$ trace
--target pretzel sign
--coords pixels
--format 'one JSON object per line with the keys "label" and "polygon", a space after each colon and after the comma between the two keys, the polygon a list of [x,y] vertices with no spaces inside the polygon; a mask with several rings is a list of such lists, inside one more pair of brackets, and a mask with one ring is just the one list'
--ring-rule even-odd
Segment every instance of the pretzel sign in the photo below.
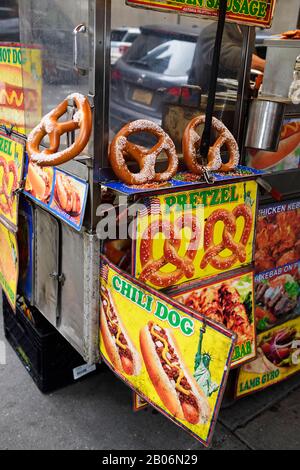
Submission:
{"label": "pretzel sign", "polygon": [[[208,154],[208,160],[206,165],[198,161],[197,155],[200,148],[201,141],[201,137],[196,130],[197,127],[205,123],[205,116],[201,115],[191,120],[185,130],[183,137],[183,153],[185,162],[189,170],[193,173],[200,175],[207,171],[215,171],[228,172],[233,170],[239,165],[239,151],[237,143],[233,136],[223,123],[217,119],[213,117],[212,123],[212,127],[218,134],[217,140],[210,148]],[[225,145],[229,153],[229,163],[223,164],[221,157],[221,148]]]}
{"label": "pretzel sign", "polygon": [[[142,271],[139,279],[144,282],[149,281],[154,285],[161,288],[169,287],[175,284],[184,277],[191,279],[194,275],[195,268],[193,262],[196,256],[200,241],[200,230],[196,216],[185,215],[178,218],[175,224],[168,221],[159,220],[152,223],[146,230],[142,238],[140,249],[140,254],[142,266]],[[164,234],[166,238],[164,244],[163,255],[160,259],[155,259],[154,254],[153,240],[158,233]],[[189,245],[184,256],[180,258],[179,253],[181,243],[181,238],[180,233],[185,227],[189,227],[192,235]],[[177,269],[169,273],[161,271],[168,264],[173,265]]]}
{"label": "pretzel sign", "polygon": [[[0,209],[6,214],[12,214],[12,208],[14,193],[18,187],[18,172],[17,168],[16,163],[12,161],[8,163],[4,158],[0,157],[0,165],[3,169],[3,173],[0,190],[0,196],[3,196],[5,200],[5,203],[2,202],[0,197]],[[9,188],[10,178],[11,174],[13,176],[13,180],[11,188]]]}
{"label": "pretzel sign", "polygon": [[[229,270],[238,260],[243,264],[246,260],[246,246],[249,240],[251,233],[253,218],[251,209],[246,205],[240,205],[231,212],[221,209],[216,211],[208,218],[204,232],[204,244],[205,254],[200,265],[201,269],[205,269],[209,263],[214,269],[222,270]],[[214,245],[215,226],[220,221],[224,222],[222,241],[219,245]],[[244,225],[243,232],[239,241],[237,243],[235,240],[237,229],[237,218],[244,217]],[[231,251],[232,255],[228,257],[221,257],[220,254],[226,249]]]}
{"label": "pretzel sign", "polygon": [[[128,185],[140,185],[153,182],[159,183],[168,181],[176,174],[178,167],[178,158],[174,144],[170,137],[165,133],[163,129],[151,121],[142,120],[138,120],[124,126],[115,137],[111,144],[109,159],[114,172],[119,179]],[[139,146],[129,142],[128,137],[135,133],[140,133],[145,132],[154,135],[157,139],[157,143],[150,149]],[[168,167],[163,173],[157,173],[155,168],[158,157],[164,151],[168,158]],[[135,173],[131,172],[127,165],[127,160],[132,160],[136,161],[140,169],[140,173]]]}
{"label": "pretzel sign", "polygon": [[[31,162],[36,163],[40,166],[54,166],[63,164],[79,155],[84,149],[88,143],[90,137],[92,126],[92,115],[90,105],[86,97],[78,93],[75,93],[70,95],[53,110],[48,114],[42,118],[41,122],[32,131],[28,136],[27,145],[27,151]],[[61,137],[64,133],[72,132],[79,129],[79,133],[72,145],[64,150],[58,151]],[[74,115],[72,120],[59,122],[59,120],[67,111],[69,99],[74,101],[78,110]],[[43,139],[47,134],[49,137],[50,145],[49,149],[40,150],[40,146]]]}

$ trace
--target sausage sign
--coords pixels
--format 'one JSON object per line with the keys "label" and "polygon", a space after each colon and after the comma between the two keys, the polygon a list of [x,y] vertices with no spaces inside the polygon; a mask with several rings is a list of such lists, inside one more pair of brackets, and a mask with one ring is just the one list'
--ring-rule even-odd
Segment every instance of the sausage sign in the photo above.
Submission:
{"label": "sausage sign", "polygon": [[145,286],[130,276],[121,272],[102,256],[101,275],[100,349],[102,357],[109,367],[135,391],[143,399],[156,408],[177,424],[192,434],[205,445],[209,445],[216,422],[218,411],[226,383],[236,337],[234,333],[169,298]]}
{"label": "sausage sign", "polygon": [[18,205],[19,199],[17,193],[20,187],[20,184],[23,177],[24,146],[22,143],[12,139],[0,133],[0,219],[6,226],[10,227],[13,231],[17,231],[18,221]]}
{"label": "sausage sign", "polygon": [[[227,21],[254,26],[258,26],[267,28],[271,26],[276,0],[227,0]],[[213,18],[218,17],[219,4],[219,0],[126,0],[126,3],[131,6],[146,8],[162,11],[168,11],[178,13],[204,16]]]}
{"label": "sausage sign", "polygon": [[133,275],[145,283],[157,289],[164,289],[189,281],[206,278],[250,264],[253,259],[253,245],[257,199],[257,185],[255,181],[249,180],[244,182],[217,186],[198,190],[168,194],[148,198],[144,200],[144,205],[147,209],[139,212],[136,221],[136,229],[132,262],[132,269]]}

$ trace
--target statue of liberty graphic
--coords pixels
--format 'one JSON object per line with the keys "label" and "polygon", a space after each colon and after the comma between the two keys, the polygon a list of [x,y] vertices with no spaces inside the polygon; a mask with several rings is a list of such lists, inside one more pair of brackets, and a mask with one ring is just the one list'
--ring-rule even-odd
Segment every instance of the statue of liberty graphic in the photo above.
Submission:
{"label": "statue of liberty graphic", "polygon": [[198,384],[203,391],[207,397],[211,397],[214,393],[218,391],[219,387],[215,382],[212,382],[211,373],[209,369],[211,361],[211,357],[209,353],[202,353],[203,340],[203,336],[206,330],[202,328],[200,330],[200,336],[199,340],[198,351],[195,358],[195,369],[194,376]]}

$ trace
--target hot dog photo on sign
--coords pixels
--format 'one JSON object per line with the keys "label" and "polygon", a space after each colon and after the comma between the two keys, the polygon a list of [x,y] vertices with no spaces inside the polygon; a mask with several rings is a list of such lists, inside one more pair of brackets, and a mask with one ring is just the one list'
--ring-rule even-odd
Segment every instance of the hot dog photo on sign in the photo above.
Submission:
{"label": "hot dog photo on sign", "polygon": [[137,218],[132,267],[133,274],[143,282],[157,289],[166,289],[185,282],[205,278],[241,267],[251,263],[253,259],[253,245],[257,200],[257,185],[255,181],[246,181],[238,183],[218,186],[186,192],[180,192],[149,198],[144,201],[147,210],[140,211]]}
{"label": "hot dog photo on sign", "polygon": [[220,324],[213,324],[208,318],[206,327],[200,319],[185,307],[149,288],[145,288],[135,279],[125,274],[102,257],[101,279],[100,338],[100,350],[103,360],[115,373],[120,378],[145,400],[205,444],[209,443],[215,423],[215,419],[223,392],[235,341],[235,335]]}
{"label": "hot dog photo on sign", "polygon": [[258,170],[265,170],[278,171],[296,168],[300,167],[300,120],[293,118],[285,120],[283,127],[277,152],[271,152],[262,150],[248,149],[247,164],[251,167]]}

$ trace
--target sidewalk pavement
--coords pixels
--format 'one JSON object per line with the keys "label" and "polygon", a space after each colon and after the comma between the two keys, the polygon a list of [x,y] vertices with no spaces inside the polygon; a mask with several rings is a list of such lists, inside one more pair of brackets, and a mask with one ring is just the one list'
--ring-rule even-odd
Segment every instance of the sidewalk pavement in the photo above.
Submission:
{"label": "sidewalk pavement", "polygon": [[[0,365],[0,449],[29,449],[36,450],[49,449],[53,450],[68,449],[113,450],[195,450],[203,448],[197,441],[150,407],[138,413],[132,411],[132,392],[104,366],[97,375],[91,376],[75,384],[48,395],[43,395],[38,389],[11,347],[4,339],[2,323],[2,315],[0,315],[0,341],[6,342],[6,365]],[[222,411],[217,426],[212,448],[217,450],[274,449],[300,449],[300,377],[296,376],[289,381],[272,388],[268,391],[240,401],[232,407]]]}

